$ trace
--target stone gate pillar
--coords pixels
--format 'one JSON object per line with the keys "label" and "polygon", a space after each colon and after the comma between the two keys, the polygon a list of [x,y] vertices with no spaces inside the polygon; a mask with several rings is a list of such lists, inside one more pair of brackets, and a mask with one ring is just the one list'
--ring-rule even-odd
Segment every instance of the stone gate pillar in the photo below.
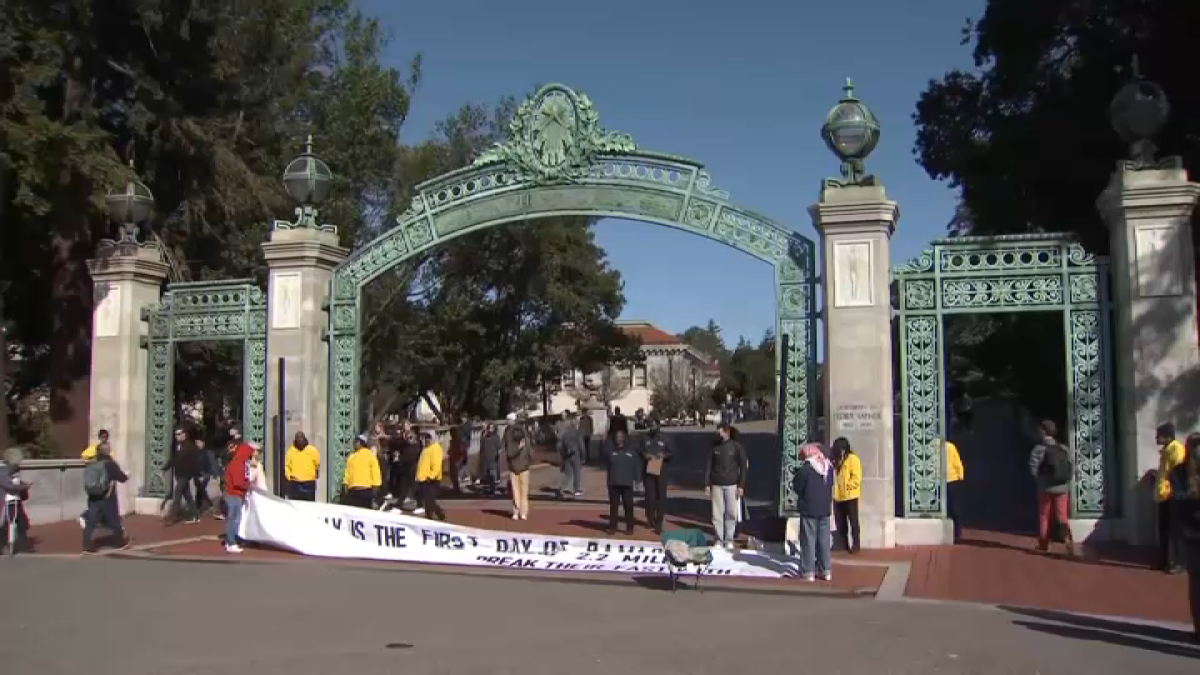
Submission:
{"label": "stone gate pillar", "polygon": [[1097,205],[1109,229],[1114,315],[1118,466],[1113,495],[1123,502],[1125,540],[1146,544],[1155,541],[1154,506],[1148,472],[1158,466],[1159,449],[1155,441],[1156,426],[1169,422],[1175,424],[1180,440],[1200,423],[1200,344],[1197,333],[1197,305],[1193,239],[1190,220],[1200,195],[1200,184],[1190,182],[1183,168],[1155,168],[1138,170],[1132,163],[1125,163],[1113,176]]}
{"label": "stone gate pillar", "polygon": [[[325,336],[329,321],[324,306],[328,298],[333,269],[346,258],[348,251],[338,245],[336,230],[329,226],[313,227],[291,227],[279,222],[262,248],[269,267],[267,352],[268,358],[267,425],[265,454],[272,477],[278,465],[274,450],[285,448],[296,431],[303,431],[322,454],[322,478],[317,481],[318,499],[325,500],[327,482],[323,474],[329,467],[330,450],[327,439],[329,354]],[[277,445],[278,417],[282,407],[284,418],[285,438]],[[283,406],[279,400],[280,359],[282,359],[285,385]]]}
{"label": "stone gate pillar", "polygon": [[168,275],[168,267],[157,248],[145,248],[132,242],[108,243],[88,265],[93,282],[93,313],[91,359],[89,431],[90,440],[103,428],[110,432],[113,455],[130,477],[128,483],[118,486],[120,503],[126,514],[135,510],[156,513],[159,499],[147,500],[147,504],[138,504],[137,491],[144,484],[145,472],[148,381],[148,360],[143,345],[143,311],[160,301],[162,284]]}
{"label": "stone gate pillar", "polygon": [[810,208],[815,227],[822,235],[823,312],[825,357],[826,443],[844,435],[860,458],[863,466],[863,482],[860,503],[861,536],[864,548],[883,548],[896,546],[894,493],[893,376],[889,264],[890,240],[899,213],[895,202],[888,200],[883,187],[852,185],[843,187],[827,186],[822,191],[820,203]]}

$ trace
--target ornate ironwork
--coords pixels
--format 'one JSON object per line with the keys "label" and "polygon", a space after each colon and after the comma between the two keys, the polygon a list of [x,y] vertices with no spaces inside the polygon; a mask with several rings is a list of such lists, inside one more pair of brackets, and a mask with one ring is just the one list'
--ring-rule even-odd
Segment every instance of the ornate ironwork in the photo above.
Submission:
{"label": "ornate ironwork", "polygon": [[943,320],[946,315],[991,312],[1061,311],[1067,338],[1067,387],[1070,410],[1066,430],[1076,462],[1072,507],[1075,517],[1100,517],[1111,508],[1109,475],[1116,464],[1107,355],[1109,302],[1106,289],[1107,265],[1086,251],[1068,235],[1040,234],[996,237],[960,237],[935,240],[929,248],[894,271],[894,296],[898,314],[905,508],[908,517],[937,517],[944,513],[944,455],[941,442],[947,431],[945,391]]}
{"label": "ornate ironwork", "polygon": [[[777,282],[778,336],[789,335],[785,348],[776,349],[780,362],[789,364],[786,381],[778,383],[783,466],[795,467],[797,446],[813,436],[815,421],[813,402],[815,350],[815,245],[810,241],[772,220],[730,202],[728,193],[714,187],[702,165],[686,158],[637,150],[630,136],[603,131],[589,98],[562,85],[548,85],[520,106],[510,126],[508,139],[486,152],[470,166],[424,182],[393,228],[354,253],[334,271],[330,308],[330,467],[326,474],[331,494],[336,494],[345,459],[360,425],[359,393],[361,288],[382,273],[442,242],[473,231],[506,223],[558,216],[617,217],[667,225],[719,241],[775,266]],[[781,480],[779,508],[788,511],[795,503],[786,469]]]}
{"label": "ornate ironwork", "polygon": [[242,433],[247,440],[261,444],[265,437],[267,357],[266,350],[267,325],[265,296],[261,289],[248,280],[177,283],[169,285],[159,304],[143,310],[143,320],[147,321],[149,329],[146,345],[148,352],[148,383],[145,482],[140,491],[142,497],[160,497],[166,495],[169,487],[165,482],[162,469],[169,456],[175,419],[173,379],[177,343],[198,341],[237,340],[243,343],[243,408]]}

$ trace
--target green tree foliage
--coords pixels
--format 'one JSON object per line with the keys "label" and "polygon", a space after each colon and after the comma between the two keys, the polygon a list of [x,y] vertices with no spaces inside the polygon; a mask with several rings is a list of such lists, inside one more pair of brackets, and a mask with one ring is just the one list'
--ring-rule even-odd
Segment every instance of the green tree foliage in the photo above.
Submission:
{"label": "green tree foliage", "polygon": [[711,318],[704,327],[698,326],[692,326],[677,336],[683,342],[703,352],[718,362],[723,363],[728,360],[730,353],[721,335],[721,327]]}

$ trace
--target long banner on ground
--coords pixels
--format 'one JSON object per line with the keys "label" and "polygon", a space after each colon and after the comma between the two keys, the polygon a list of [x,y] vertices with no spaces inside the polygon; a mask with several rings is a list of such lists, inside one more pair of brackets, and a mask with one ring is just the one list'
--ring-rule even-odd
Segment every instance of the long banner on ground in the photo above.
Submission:
{"label": "long banner on ground", "polygon": [[[338,505],[284,500],[257,490],[248,496],[240,534],[247,541],[270,545],[311,556],[573,572],[607,572],[638,574],[667,574],[663,549],[658,543],[628,540],[563,537],[476,529],[388,512],[381,512]],[[713,549],[714,560],[705,573],[709,575],[776,578],[794,576],[798,570],[795,559],[761,552]]]}

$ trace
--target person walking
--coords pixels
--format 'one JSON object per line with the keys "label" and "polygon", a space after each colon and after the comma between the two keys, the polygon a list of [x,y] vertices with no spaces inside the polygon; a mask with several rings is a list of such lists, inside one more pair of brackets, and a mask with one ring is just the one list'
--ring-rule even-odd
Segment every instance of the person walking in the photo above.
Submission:
{"label": "person walking", "polygon": [[[288,482],[288,498],[292,500],[314,502],[321,463],[320,452],[308,440],[305,434],[301,431],[297,431],[292,444],[285,453],[285,477]],[[386,443],[386,438],[380,441]]]}
{"label": "person walking", "polygon": [[801,526],[800,567],[802,580],[813,581],[818,577],[825,581],[832,581],[830,521],[832,506],[834,482],[833,469],[819,444],[806,444],[801,449],[803,462],[795,474],[793,480]]}
{"label": "person walking", "polygon": [[1037,499],[1039,520],[1037,550],[1041,552],[1048,552],[1052,536],[1052,521],[1061,533],[1068,556],[1076,556],[1076,551],[1069,521],[1069,496],[1073,467],[1070,451],[1056,440],[1057,426],[1052,420],[1043,420],[1040,425],[1042,440],[1030,453],[1029,468],[1036,481],[1038,493]]}
{"label": "person walking", "polygon": [[585,409],[580,412],[578,427],[584,451],[583,461],[587,464],[591,464],[593,460],[593,454],[591,442],[594,431],[594,421],[589,411]]}
{"label": "person walking", "polygon": [[254,444],[245,442],[238,434],[231,445],[229,458],[225,465],[224,478],[224,497],[223,501],[226,514],[226,522],[224,542],[227,553],[241,553],[239,534],[245,498],[252,485],[252,463],[254,454],[257,449]]}
{"label": "person walking", "polygon": [[85,554],[95,552],[92,542],[92,536],[97,525],[102,525],[112,533],[118,543],[118,548],[123,549],[128,548],[132,540],[124,533],[116,485],[127,482],[128,477],[111,455],[111,447],[109,443],[103,442],[97,445],[95,454],[84,468],[84,488],[87,499],[87,508],[82,538],[82,550]]}
{"label": "person walking", "polygon": [[513,430],[508,439],[505,450],[509,473],[510,487],[513,506],[512,520],[528,520],[529,506],[529,475],[532,465],[532,452],[525,432],[521,427]]}
{"label": "person walking", "polygon": [[582,483],[583,458],[585,449],[577,420],[573,414],[569,412],[565,415],[564,424],[557,442],[561,466],[561,480],[559,488],[559,498],[564,498],[568,495],[578,497],[583,495]]}
{"label": "person walking", "polygon": [[24,459],[24,454],[20,447],[7,448],[0,460],[0,506],[3,510],[0,514],[0,538],[0,552],[12,545],[11,555],[27,541],[29,526],[29,522],[23,503],[27,499],[31,484],[21,479],[20,467]]}
{"label": "person walking", "polygon": [[713,527],[718,545],[725,548],[733,548],[739,516],[739,504],[743,496],[748,463],[746,451],[737,438],[737,428],[723,422],[717,428],[718,439],[707,458],[704,476],[705,494],[710,497]]}
{"label": "person walking", "polygon": [[627,443],[626,432],[617,429],[606,447],[607,483],[609,507],[609,525],[607,533],[611,535],[617,533],[618,515],[618,505],[623,507],[626,525],[625,534],[633,534],[635,521],[633,513],[634,499],[634,484],[637,480],[639,459]]}
{"label": "person walking", "polygon": [[173,474],[173,493],[171,507],[168,517],[173,524],[183,521],[190,523],[199,523],[199,512],[192,491],[194,482],[204,471],[206,460],[201,451],[183,427],[175,429],[172,453],[163,469]]}
{"label": "person walking", "polygon": [[343,505],[367,509],[372,508],[376,494],[382,483],[381,471],[378,460],[366,434],[360,434],[355,439],[355,450],[346,459],[343,482],[345,489],[343,496]]}
{"label": "person walking", "polygon": [[1179,529],[1172,520],[1172,487],[1169,477],[1172,471],[1185,461],[1186,452],[1183,444],[1177,440],[1174,424],[1166,423],[1159,426],[1156,432],[1156,442],[1160,447],[1159,466],[1155,476],[1155,499],[1157,506],[1157,517],[1160,569],[1169,574],[1177,574],[1182,572],[1181,559],[1181,539]]}
{"label": "person walking", "polygon": [[495,423],[487,423],[480,444],[480,449],[478,459],[478,477],[475,484],[480,487],[485,494],[495,494],[499,480],[499,462],[502,440],[497,431]]}
{"label": "person walking", "polygon": [[1184,459],[1172,469],[1168,478],[1171,488],[1172,521],[1179,530],[1183,542],[1188,578],[1190,611],[1193,624],[1193,641],[1200,645],[1200,434],[1190,434],[1186,440]]}
{"label": "person walking", "polygon": [[946,505],[947,517],[952,521],[953,529],[953,541],[956,545],[960,541],[962,534],[960,511],[961,504],[963,497],[965,470],[956,444],[946,439],[944,443],[946,466]]}
{"label": "person walking", "polygon": [[[87,461],[93,459],[96,455],[96,450],[99,444],[108,442],[110,437],[108,430],[102,428],[98,433],[96,442],[87,446],[80,454],[80,459]],[[86,509],[79,516],[77,521],[81,529],[85,526]]]}
{"label": "person walking", "polygon": [[857,554],[861,548],[859,511],[859,499],[861,495],[862,467],[859,457],[853,452],[848,439],[839,436],[832,444],[833,463],[835,471],[835,479],[833,491],[833,507],[837,531],[846,551]]}
{"label": "person walking", "polygon": [[647,426],[646,434],[641,447],[645,496],[645,512],[647,521],[656,534],[662,534],[668,483],[666,468],[674,453],[674,449],[670,439],[661,433],[660,424],[656,418],[651,418]]}
{"label": "person walking", "polygon": [[417,485],[417,492],[420,505],[426,517],[432,520],[445,521],[447,516],[437,501],[441,488],[441,484],[443,477],[443,451],[441,445],[433,440],[432,435],[426,434],[422,439],[423,448],[419,458],[415,476]]}

